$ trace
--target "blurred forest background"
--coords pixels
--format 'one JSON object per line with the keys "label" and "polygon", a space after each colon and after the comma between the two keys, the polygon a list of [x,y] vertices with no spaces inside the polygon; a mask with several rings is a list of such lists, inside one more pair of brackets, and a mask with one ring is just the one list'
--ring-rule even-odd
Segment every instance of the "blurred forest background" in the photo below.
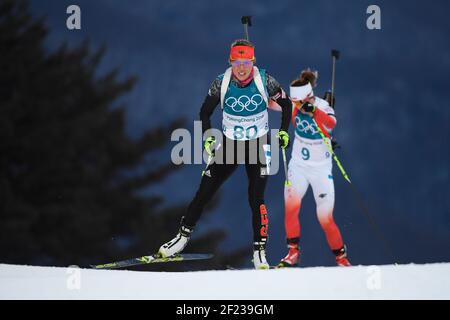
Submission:
{"label": "blurred forest background", "polygon": [[[0,3],[0,142],[0,262],[7,263],[65,266],[101,263],[155,253],[161,244],[174,236],[185,206],[167,204],[158,196],[139,197],[135,191],[144,186],[158,183],[178,168],[170,163],[149,167],[146,173],[133,177],[126,173],[144,162],[152,164],[152,154],[169,141],[172,130],[185,124],[183,119],[176,119],[165,126],[154,127],[138,139],[130,139],[124,131],[124,106],[115,104],[118,98],[132,90],[137,80],[133,75],[124,80],[117,80],[118,70],[112,70],[101,77],[96,70],[106,49],[93,51],[87,42],[71,50],[64,44],[51,53],[44,50],[44,41],[49,31],[43,19],[35,19],[30,14],[27,1],[1,1]],[[239,266],[250,251],[250,247],[223,255],[215,249],[226,236],[223,230],[215,229],[192,242],[187,251],[215,253],[215,259],[202,263],[203,268],[223,268],[228,265]],[[180,270],[198,267],[198,263],[165,265],[163,270]]]}

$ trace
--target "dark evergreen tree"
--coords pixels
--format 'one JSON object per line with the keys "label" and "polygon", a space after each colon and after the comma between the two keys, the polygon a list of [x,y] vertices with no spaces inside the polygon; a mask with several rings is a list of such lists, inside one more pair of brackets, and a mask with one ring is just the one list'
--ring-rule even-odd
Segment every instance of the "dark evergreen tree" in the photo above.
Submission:
{"label": "dark evergreen tree", "polygon": [[[48,31],[44,21],[31,17],[26,1],[1,0],[0,6],[0,262],[7,263],[53,265],[65,266],[75,264],[101,263],[151,253],[175,234],[185,206],[165,206],[162,199],[157,196],[143,198],[136,195],[136,190],[159,182],[176,169],[171,163],[156,167],[137,177],[122,173],[126,170],[130,171],[142,164],[144,156],[150,155],[167,144],[172,130],[183,125],[181,120],[151,130],[136,141],[129,138],[124,131],[124,112],[126,106],[113,107],[115,100],[132,89],[136,79],[132,77],[121,82],[117,78],[118,70],[98,76],[97,68],[105,49],[93,53],[87,42],[74,49],[63,45],[54,52],[47,52],[43,45]],[[168,270],[179,270],[186,267],[221,268],[228,264],[239,266],[248,255],[249,248],[226,256],[216,251],[226,234],[218,229],[191,243],[187,250],[193,252],[211,252],[216,254],[215,260],[181,265],[163,266]]]}

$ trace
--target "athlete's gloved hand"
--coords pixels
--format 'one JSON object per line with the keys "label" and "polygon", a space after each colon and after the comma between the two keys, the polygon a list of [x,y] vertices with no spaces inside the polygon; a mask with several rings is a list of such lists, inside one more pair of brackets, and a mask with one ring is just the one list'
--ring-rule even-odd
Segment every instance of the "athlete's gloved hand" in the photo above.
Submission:
{"label": "athlete's gloved hand", "polygon": [[281,148],[285,149],[288,148],[289,144],[289,136],[287,132],[283,130],[280,130],[276,136],[279,139]]}
{"label": "athlete's gloved hand", "polygon": [[304,112],[313,113],[315,112],[316,108],[313,104],[309,102],[305,102],[302,106],[301,108]]}
{"label": "athlete's gloved hand", "polygon": [[204,143],[204,147],[209,156],[215,156],[215,138],[216,137],[212,136],[206,139]]}

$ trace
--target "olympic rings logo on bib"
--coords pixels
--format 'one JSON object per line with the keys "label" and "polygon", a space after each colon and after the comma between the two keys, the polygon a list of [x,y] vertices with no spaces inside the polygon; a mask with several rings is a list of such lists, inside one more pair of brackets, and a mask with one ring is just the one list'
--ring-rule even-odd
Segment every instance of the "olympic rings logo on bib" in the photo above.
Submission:
{"label": "olympic rings logo on bib", "polygon": [[301,122],[299,118],[296,118],[296,123],[297,129],[301,132],[307,133],[309,131],[314,135],[318,133],[318,131],[317,126],[313,123],[308,122],[310,121],[305,120],[301,120]]}
{"label": "olympic rings logo on bib", "polygon": [[229,107],[235,112],[242,112],[244,109],[250,112],[255,111],[264,101],[263,97],[259,94],[254,94],[250,99],[247,95],[243,95],[236,99],[235,97],[230,97],[225,100],[225,105]]}

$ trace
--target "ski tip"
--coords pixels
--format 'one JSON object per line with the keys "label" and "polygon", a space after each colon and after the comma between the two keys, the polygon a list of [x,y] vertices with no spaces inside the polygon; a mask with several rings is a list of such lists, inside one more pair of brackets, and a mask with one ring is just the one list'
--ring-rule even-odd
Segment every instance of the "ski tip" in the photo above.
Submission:
{"label": "ski tip", "polygon": [[93,269],[98,270],[105,269],[107,268],[102,268],[96,265],[90,265],[90,268]]}
{"label": "ski tip", "polygon": [[109,269],[100,265],[90,265],[90,268],[93,269],[100,270],[105,269],[103,270]]}
{"label": "ski tip", "polygon": [[108,263],[110,264],[96,265],[90,265],[90,268],[98,270],[107,270],[117,268],[117,264],[115,263]]}

